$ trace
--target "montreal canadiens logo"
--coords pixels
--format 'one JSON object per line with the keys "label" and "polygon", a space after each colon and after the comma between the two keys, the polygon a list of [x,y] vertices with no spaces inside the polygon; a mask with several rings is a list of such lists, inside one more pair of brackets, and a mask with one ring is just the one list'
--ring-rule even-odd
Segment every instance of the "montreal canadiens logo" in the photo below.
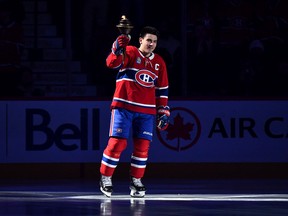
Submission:
{"label": "montreal canadiens logo", "polygon": [[137,83],[138,83],[142,86],[147,87],[149,88],[154,87],[154,83],[157,78],[157,76],[153,73],[151,71],[145,70],[139,70],[135,75],[135,79]]}

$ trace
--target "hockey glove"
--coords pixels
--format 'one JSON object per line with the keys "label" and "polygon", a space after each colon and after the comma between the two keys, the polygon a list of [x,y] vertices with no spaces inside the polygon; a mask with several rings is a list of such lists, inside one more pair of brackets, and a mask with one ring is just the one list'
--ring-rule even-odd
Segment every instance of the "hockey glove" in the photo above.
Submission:
{"label": "hockey glove", "polygon": [[112,46],[112,53],[113,53],[118,56],[119,55],[121,55],[128,44],[130,40],[130,36],[128,35],[123,34],[119,36],[118,36],[116,40],[114,42]]}
{"label": "hockey glove", "polygon": [[170,110],[169,106],[159,106],[157,109],[157,114],[156,118],[157,122],[157,128],[160,130],[166,130],[169,124]]}

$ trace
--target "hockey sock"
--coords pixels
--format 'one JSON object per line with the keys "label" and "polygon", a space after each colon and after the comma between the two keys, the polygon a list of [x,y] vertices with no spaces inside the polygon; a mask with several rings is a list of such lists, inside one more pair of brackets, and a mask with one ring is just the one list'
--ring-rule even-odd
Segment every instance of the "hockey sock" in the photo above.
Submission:
{"label": "hockey sock", "polygon": [[136,178],[142,178],[144,175],[147,161],[148,157],[148,153],[150,144],[150,141],[145,139],[135,138],[133,140],[134,144],[134,148],[133,153],[131,157],[131,165],[130,172],[131,176],[135,177]]}
{"label": "hockey sock", "polygon": [[100,168],[100,173],[103,175],[108,176],[112,176],[118,164],[122,151],[126,148],[127,144],[127,140],[125,139],[123,139],[111,137],[112,138],[109,138],[108,144],[103,153],[103,155]]}

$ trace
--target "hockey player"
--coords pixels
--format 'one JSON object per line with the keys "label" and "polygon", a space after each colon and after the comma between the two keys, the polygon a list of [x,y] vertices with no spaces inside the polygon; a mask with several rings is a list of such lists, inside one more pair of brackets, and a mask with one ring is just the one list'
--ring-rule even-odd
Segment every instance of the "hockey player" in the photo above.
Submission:
{"label": "hockey player", "polygon": [[144,174],[148,157],[148,151],[152,139],[155,121],[158,130],[165,130],[168,126],[170,113],[168,103],[168,79],[166,65],[162,57],[153,52],[156,48],[159,36],[159,32],[155,27],[147,26],[141,30],[139,40],[140,45],[139,48],[128,45],[130,39],[130,35],[120,34],[112,45],[112,51],[108,56],[106,60],[106,67],[119,70],[116,79],[116,87],[111,106],[111,115],[109,137],[107,146],[104,150],[100,170],[101,177],[100,180],[100,189],[105,196],[110,197],[113,191],[112,177],[120,158],[121,154],[126,147],[130,129],[132,128],[133,146],[133,151],[131,156],[130,177],[130,195],[133,197],[144,197],[146,189],[141,180]]}

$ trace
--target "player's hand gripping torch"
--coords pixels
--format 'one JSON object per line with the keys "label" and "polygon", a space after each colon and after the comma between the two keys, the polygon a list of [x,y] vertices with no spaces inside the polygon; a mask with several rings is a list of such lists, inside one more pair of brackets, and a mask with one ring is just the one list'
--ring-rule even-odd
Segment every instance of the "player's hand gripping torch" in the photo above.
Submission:
{"label": "player's hand gripping torch", "polygon": [[131,37],[129,34],[131,31],[133,27],[131,24],[131,23],[128,18],[124,15],[122,15],[121,19],[119,24],[117,25],[116,26],[121,34],[121,35],[117,38],[112,47],[112,52],[117,55],[122,54],[123,58],[125,55],[126,46],[127,46],[131,38]]}

